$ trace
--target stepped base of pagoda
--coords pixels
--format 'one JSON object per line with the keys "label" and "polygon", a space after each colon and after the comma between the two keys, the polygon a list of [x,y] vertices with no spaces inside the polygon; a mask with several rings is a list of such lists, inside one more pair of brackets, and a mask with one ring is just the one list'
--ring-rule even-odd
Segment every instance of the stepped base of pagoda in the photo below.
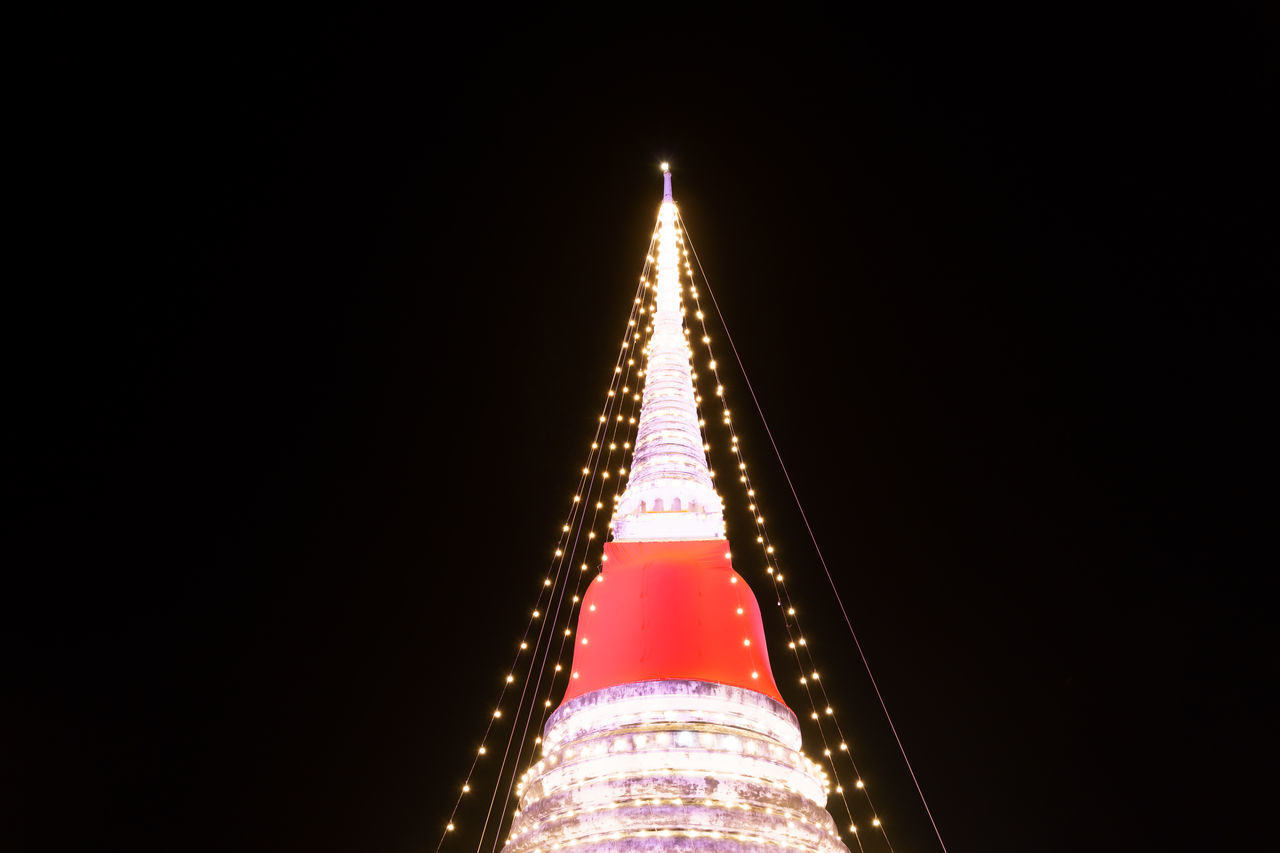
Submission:
{"label": "stepped base of pagoda", "polygon": [[639,851],[713,851],[741,853],[785,850],[849,853],[825,807],[829,786],[822,768],[799,752],[801,738],[796,716],[783,704],[756,691],[703,681],[666,680],[629,683],[593,691],[567,702],[549,719],[543,738],[543,756],[523,777],[519,791],[519,810],[503,853],[542,853],[569,849],[586,853],[635,853]]}

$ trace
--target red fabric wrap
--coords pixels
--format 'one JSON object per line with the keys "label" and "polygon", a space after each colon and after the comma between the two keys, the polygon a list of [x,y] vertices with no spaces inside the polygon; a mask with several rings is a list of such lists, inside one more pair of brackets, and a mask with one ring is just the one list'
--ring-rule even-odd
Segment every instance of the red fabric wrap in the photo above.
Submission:
{"label": "red fabric wrap", "polygon": [[726,684],[756,691],[783,702],[771,674],[758,602],[745,581],[733,570],[726,539],[670,542],[609,542],[603,547],[607,560],[584,596],[574,646],[573,664],[564,702],[594,690],[632,682],[669,679],[692,679]]}

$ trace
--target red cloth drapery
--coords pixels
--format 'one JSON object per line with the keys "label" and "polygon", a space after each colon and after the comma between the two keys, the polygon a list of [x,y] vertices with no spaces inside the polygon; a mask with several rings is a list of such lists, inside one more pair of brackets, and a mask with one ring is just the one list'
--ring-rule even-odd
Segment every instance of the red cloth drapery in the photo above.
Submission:
{"label": "red cloth drapery", "polygon": [[566,701],[598,689],[637,681],[688,679],[715,682],[757,691],[782,702],[770,670],[759,606],[747,583],[733,570],[725,539],[669,542],[606,542],[604,568],[591,584],[582,601]]}

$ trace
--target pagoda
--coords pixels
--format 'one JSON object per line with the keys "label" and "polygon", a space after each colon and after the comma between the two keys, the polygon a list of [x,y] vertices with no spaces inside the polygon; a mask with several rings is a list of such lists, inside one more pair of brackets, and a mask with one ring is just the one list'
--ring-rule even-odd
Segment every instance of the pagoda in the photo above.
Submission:
{"label": "pagoda", "polygon": [[657,236],[655,291],[640,416],[626,489],[617,501],[599,572],[583,596],[567,692],[541,733],[541,756],[518,782],[518,810],[502,853],[678,851],[815,851],[849,853],[825,807],[830,785],[823,768],[803,754],[797,717],[783,701],[771,672],[759,605],[745,580],[733,568],[721,504],[708,463],[694,386],[679,267],[684,246],[666,165]]}

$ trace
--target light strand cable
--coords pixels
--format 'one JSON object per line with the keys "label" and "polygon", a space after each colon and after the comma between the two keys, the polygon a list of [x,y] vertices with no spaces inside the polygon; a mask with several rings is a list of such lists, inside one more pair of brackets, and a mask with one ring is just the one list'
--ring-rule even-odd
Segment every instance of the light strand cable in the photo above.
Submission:
{"label": "light strand cable", "polygon": [[[447,836],[455,818],[463,796],[469,789],[471,779],[474,774],[488,738],[497,717],[490,715],[480,742],[480,750],[474,753],[471,765],[464,777],[464,783],[452,808],[446,825],[446,829],[442,834],[436,848],[437,853]],[[508,673],[512,675],[519,671],[519,662],[522,652],[527,650],[527,642],[533,623],[538,618],[531,615],[520,638],[516,654]],[[542,597],[544,593],[550,595],[550,589],[544,584],[539,586],[539,594],[535,602],[534,613],[542,609]],[[511,681],[504,679],[495,707],[500,707],[510,685]],[[569,527],[579,508],[577,503],[573,502],[562,529]],[[561,550],[567,536],[567,531],[561,533],[557,543],[557,550]],[[579,482],[579,490],[586,479],[586,475],[582,475]],[[549,571],[557,564],[553,556]]]}
{"label": "light strand cable", "polygon": [[[534,667],[538,667],[538,677],[530,698],[529,713],[525,715],[523,701],[528,685],[528,678],[525,683],[504,751],[477,847],[477,853],[482,846],[492,814],[497,792],[501,785],[506,762],[520,717],[525,716],[525,727],[521,742],[522,746],[527,734],[538,692],[546,667],[546,663],[555,634],[548,635],[546,650],[542,651],[542,639],[548,625],[554,626],[563,600],[563,590],[568,587],[568,573],[560,570],[572,563],[582,531],[582,524],[586,516],[586,506],[578,517],[573,536],[573,544],[562,556],[551,587],[553,598],[557,589],[561,591],[556,606],[556,616],[550,616],[543,620],[535,646],[530,675]],[[591,469],[584,496],[588,501],[595,486],[595,476],[602,455],[599,451],[600,443],[608,429],[610,415],[617,399],[614,385],[618,383],[619,374],[615,371],[610,377],[610,388],[606,395],[605,409],[596,427],[589,458],[595,460],[586,467]],[[615,365],[624,358],[627,350],[625,346]],[[563,574],[565,582],[562,588],[559,582]],[[537,662],[540,654],[542,662],[540,667]],[[628,337],[630,337],[630,324],[628,324]],[[632,313],[634,317],[635,310],[633,302]]]}
{"label": "light strand cable", "polygon": [[[482,848],[488,824],[491,819],[498,788],[501,787],[502,774],[520,716],[525,716],[525,725],[521,735],[522,746],[527,739],[529,725],[532,720],[534,706],[546,667],[554,634],[550,634],[548,638],[546,650],[541,653],[542,666],[538,666],[538,676],[533,689],[528,715],[523,715],[523,700],[518,708],[508,739],[502,764],[500,766],[477,847],[477,853]],[[620,374],[615,370],[610,377],[610,393],[606,394],[606,402],[605,413],[597,425],[593,444],[598,444],[607,432],[609,420],[608,415],[612,413],[614,403],[619,401],[613,386],[621,387],[619,380]],[[560,588],[560,594],[557,600],[556,616],[545,620],[539,632],[539,637],[534,649],[534,658],[538,658],[543,633],[548,624],[554,625],[563,601],[564,590],[568,587],[568,572],[564,573],[565,582],[562,588],[559,581],[561,574],[558,568],[552,587],[553,595],[556,589]],[[582,514],[578,518],[573,537],[573,546],[566,552],[559,568],[572,563],[582,531],[582,523],[586,516],[585,505]],[[588,501],[594,488],[600,460],[602,454],[595,452],[598,448],[592,447],[594,462],[586,466],[592,469],[583,497]],[[615,362],[615,368],[626,360],[628,351],[634,349],[635,337],[631,331],[632,326],[629,322],[626,328],[630,345],[625,341]],[[645,280],[650,261],[646,260],[641,277],[641,283]],[[634,319],[637,311],[636,304],[633,300],[629,319]],[[637,296],[644,290],[643,286],[637,286]],[[496,837],[500,837],[500,823]],[[510,787],[509,783],[506,796],[509,796]],[[505,813],[505,806],[501,811]],[[514,767],[518,768],[518,762]]]}
{"label": "light strand cable", "polygon": [[744,381],[785,478],[816,554],[827,578],[832,591],[887,721],[941,848],[946,853],[946,846],[907,754],[870,667],[869,662],[853,628],[852,623],[803,507],[797,491],[786,467],[740,356],[691,239],[686,225],[681,217],[682,227],[698,267],[701,278],[719,318]]}
{"label": "light strand cable", "polygon": [[[564,632],[560,634],[560,647],[557,653],[556,666],[560,666],[563,658],[564,647],[572,631],[570,626],[573,619],[573,614],[578,602],[575,600],[570,604],[570,608],[566,616]],[[595,527],[603,502],[597,499],[592,511],[592,519],[587,542],[584,547],[583,559],[587,558],[590,548],[590,542],[594,539]],[[613,447],[616,443],[618,425],[625,422],[625,420],[614,420],[610,422],[613,430],[611,436],[605,436],[603,440],[610,444],[604,471],[608,472],[613,454]],[[550,674],[551,683],[549,687],[549,692],[545,700],[537,731],[541,731],[541,727],[545,721],[550,696],[554,694],[556,690],[555,680],[557,671],[553,669]],[[517,756],[523,755],[527,743],[528,725],[532,720],[532,716],[537,706],[538,698],[535,694],[521,742],[516,752]],[[541,683],[541,677],[547,673],[547,669],[550,662],[550,650],[557,632],[553,631],[549,636],[547,648],[540,671],[539,684]],[[499,821],[492,849],[496,851],[498,841],[501,837],[501,833],[506,817],[505,806],[500,813]],[[566,581],[560,592],[556,607],[556,614],[551,618],[553,622],[558,620],[559,613],[568,587],[567,574]],[[511,789],[514,785],[515,775],[519,770],[519,760],[513,766],[504,799],[504,803],[510,796]],[[577,599],[583,573],[576,573],[574,598]],[[602,477],[599,481],[600,491],[596,498],[603,497],[605,481]],[[569,562],[576,562],[576,542],[572,553],[575,557]],[[629,370],[623,374],[625,384],[629,377]],[[623,479],[620,474],[619,480]]]}
{"label": "light strand cable", "polygon": [[[863,782],[851,749],[831,705],[824,683],[819,679],[811,644],[806,642],[790,593],[782,573],[776,550],[772,545],[762,514],[757,512],[759,499],[755,495],[736,430],[733,425],[707,329],[696,287],[691,287],[709,358],[709,365],[717,381],[717,396],[720,396],[725,425],[730,433],[731,448],[741,473],[739,479],[743,485],[758,533],[757,542],[761,544],[766,562],[766,569],[773,586],[777,605],[781,608],[785,596],[787,606],[781,615],[788,634],[789,644],[800,672],[800,684],[804,686],[810,700],[811,714],[824,745],[824,752],[850,819],[850,830],[861,844],[835,760],[832,750],[815,703],[803,663],[800,659],[795,635],[791,632],[792,619],[800,636],[799,645],[804,647],[812,669],[812,675],[823,695],[826,712],[840,737],[840,750],[848,753],[858,789],[862,791],[872,815],[872,825],[880,830],[883,839],[892,853],[893,847],[884,824],[879,818],[868,788]],[[692,277],[692,268],[685,265]]]}
{"label": "light strand cable", "polygon": [[[625,429],[622,450],[620,454],[625,461],[630,444],[632,428],[635,422],[635,414],[637,402],[641,397],[641,391],[634,391],[626,402],[629,411],[624,418],[613,423],[614,429],[612,435],[608,437],[609,445],[608,459],[611,466],[613,452],[616,447],[619,425],[624,425]],[[580,604],[579,597],[584,572],[579,572],[575,581],[573,604],[564,624],[568,628],[573,619],[573,608]],[[562,634],[560,647],[557,652],[556,666],[562,665],[565,648],[569,634]],[[624,475],[620,475],[614,488],[612,500],[616,501],[624,489]],[[629,363],[624,376],[624,390],[629,388],[631,364],[632,359],[628,359]],[[540,732],[550,712],[548,707],[545,703],[539,723]],[[639,334],[644,333],[647,338],[650,333],[647,327],[637,329],[637,343]],[[637,383],[642,379],[645,371],[642,367],[638,372]],[[596,512],[603,508],[603,501],[597,501]],[[617,511],[613,509],[609,526],[612,526],[612,517]],[[646,309],[642,304],[640,314],[646,313]],[[593,513],[592,529],[595,525],[595,517]],[[646,282],[645,289],[650,289]],[[652,306],[652,300],[648,303]],[[588,564],[584,562],[584,567]]]}
{"label": "light strand cable", "polygon": [[[564,623],[566,632],[560,634],[560,646],[557,652],[555,664],[560,667],[564,658],[565,647],[570,636],[568,632],[573,621],[575,611],[580,603],[581,582],[586,572],[578,572],[574,585],[574,596]],[[629,400],[629,415],[613,422],[613,433],[607,438],[610,446],[608,458],[610,464],[618,435],[618,425],[625,425],[627,440],[624,444],[623,456],[625,460],[625,446],[629,441],[631,426],[634,421],[635,396]],[[551,675],[552,683],[543,705],[536,731],[541,732],[550,713],[551,699],[557,689],[555,685],[556,673],[560,670],[553,670]],[[599,511],[603,508],[603,500],[597,500],[591,525],[593,532]],[[508,785],[507,798],[514,784],[515,774],[520,769],[518,764],[512,769],[512,777]],[[497,839],[501,837],[501,830],[505,822],[505,811],[492,847],[496,851]],[[620,491],[624,475],[620,475],[614,490],[615,497]],[[630,365],[624,375],[624,387],[629,387]],[[522,743],[516,754],[523,755],[527,743]],[[541,739],[539,735],[534,741],[534,752]],[[602,487],[600,497],[603,497],[603,480],[601,480]],[[583,557],[585,561],[589,555],[584,552]]]}
{"label": "light strand cable", "polygon": [[[618,425],[626,423],[626,437],[624,441],[624,448],[621,455],[625,459],[631,432],[631,427],[635,422],[635,401],[640,398],[640,393],[636,391],[628,402],[629,406],[627,417],[620,416],[615,420],[611,422],[613,429],[612,434],[603,439],[609,443],[607,471],[612,462],[612,455],[616,446]],[[641,334],[649,335],[646,326],[634,324],[629,320],[628,327],[629,347],[625,357],[627,366],[622,378],[622,389],[629,389],[631,369],[634,365],[635,346],[640,340]],[[646,307],[642,296],[647,289],[652,293],[648,279],[650,262],[646,260],[635,299],[632,305],[632,318],[646,313]],[[574,612],[579,602],[579,595],[583,573],[579,572],[575,582],[574,599],[566,618],[565,625],[567,631],[572,621]],[[555,672],[552,672],[552,682],[539,723],[538,732],[542,729],[549,711],[550,696],[554,694],[556,688],[554,684]],[[569,634],[561,634],[561,647],[557,653],[556,665],[560,667],[564,654],[564,647]],[[597,498],[591,526],[593,530],[603,501]],[[622,480],[625,475],[620,475],[614,490],[614,501],[622,487]],[[517,753],[522,756],[527,740],[527,732]],[[508,787],[508,797],[510,793],[510,788],[514,782],[514,775],[519,769],[518,763],[513,769],[511,783]],[[646,259],[652,256],[653,239],[646,254]],[[637,370],[638,379],[644,376],[645,371],[643,367]],[[602,478],[599,498],[603,497],[603,480]],[[583,569],[589,564],[585,561],[588,554],[584,553]],[[533,741],[535,746],[541,740],[540,736]],[[498,837],[500,837],[502,823],[500,823]],[[502,817],[505,823],[505,809]],[[650,299],[649,306],[653,305]],[[635,332],[631,331],[634,326]],[[545,671],[546,662],[543,666]]]}
{"label": "light strand cable", "polygon": [[[722,410],[726,415],[723,422],[730,435],[730,449],[739,465],[740,478],[754,522],[759,530],[763,530],[763,515],[757,511],[758,507],[743,458],[737,432],[728,413],[727,397],[724,393],[717,364],[711,346],[704,314],[701,310],[697,289],[692,280],[692,271],[685,260],[690,279],[690,291],[701,327],[709,358],[709,367],[715,380]],[[796,664],[800,682],[809,701],[811,715],[824,746],[824,752],[849,822],[850,831],[860,851],[864,850],[844,786],[840,782],[839,770],[836,765],[830,743],[822,727],[820,714],[797,650],[796,636],[792,631],[792,624],[787,611],[783,610],[780,614]],[[768,575],[774,590],[775,600],[781,611],[783,593],[779,591],[779,574],[770,569]],[[765,559],[771,566],[777,563],[765,537],[757,537],[765,549]],[[700,410],[701,394],[697,392],[698,372],[694,369],[695,400]],[[705,442],[704,446],[710,451],[710,444]],[[795,626],[797,632],[801,628],[796,621]],[[801,643],[808,647],[801,636]],[[885,840],[888,844],[887,834]]]}

